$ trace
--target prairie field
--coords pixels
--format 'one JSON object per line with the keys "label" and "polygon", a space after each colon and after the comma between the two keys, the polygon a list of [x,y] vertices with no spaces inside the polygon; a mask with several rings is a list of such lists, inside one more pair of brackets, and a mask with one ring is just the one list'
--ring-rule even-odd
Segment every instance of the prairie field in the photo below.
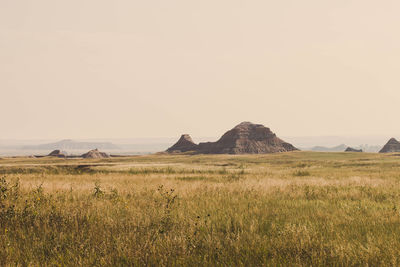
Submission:
{"label": "prairie field", "polygon": [[338,153],[293,152],[267,155],[156,155],[102,159],[0,158],[0,266],[236,266],[400,266],[400,154]]}

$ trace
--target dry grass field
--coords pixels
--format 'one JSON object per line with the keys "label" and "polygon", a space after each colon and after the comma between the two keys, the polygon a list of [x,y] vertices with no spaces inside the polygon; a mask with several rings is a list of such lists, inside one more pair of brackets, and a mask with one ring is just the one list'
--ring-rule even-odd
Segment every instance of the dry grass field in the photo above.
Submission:
{"label": "dry grass field", "polygon": [[96,160],[40,158],[36,159],[24,158],[0,159],[0,266],[51,266],[55,265],[82,266],[302,266],[400,266],[400,155],[392,154],[293,152],[267,155],[158,155],[116,158]]}

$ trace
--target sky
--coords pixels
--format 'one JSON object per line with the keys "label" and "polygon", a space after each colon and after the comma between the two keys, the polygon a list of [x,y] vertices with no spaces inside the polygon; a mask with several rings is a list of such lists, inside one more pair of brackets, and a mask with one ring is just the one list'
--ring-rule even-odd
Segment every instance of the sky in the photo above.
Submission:
{"label": "sky", "polygon": [[400,88],[399,70],[400,48],[400,1],[350,0],[323,1],[319,0],[242,1],[232,0],[167,0],[134,1],[130,0],[0,0],[0,139],[31,139],[173,137],[185,133],[195,136],[218,136],[242,121],[249,121],[266,125],[280,136],[365,135],[400,136],[399,110]]}

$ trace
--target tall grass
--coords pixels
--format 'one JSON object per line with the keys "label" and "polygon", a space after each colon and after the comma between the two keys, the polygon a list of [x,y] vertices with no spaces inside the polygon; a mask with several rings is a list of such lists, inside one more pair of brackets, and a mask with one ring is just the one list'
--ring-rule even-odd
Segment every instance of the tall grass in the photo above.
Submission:
{"label": "tall grass", "polygon": [[[37,266],[66,265],[138,266],[142,265],[169,266],[174,265],[279,266],[396,266],[400,264],[400,215],[399,158],[369,154],[355,155],[303,153],[257,156],[146,156],[114,161],[108,169],[85,172],[42,173],[11,172],[0,179],[0,266],[29,265]],[[5,159],[10,169],[23,169],[27,167],[18,162]],[[169,167],[150,166],[167,162]],[[359,166],[367,160],[371,165]],[[158,171],[141,172],[154,168]],[[137,163],[149,165],[135,167]]]}

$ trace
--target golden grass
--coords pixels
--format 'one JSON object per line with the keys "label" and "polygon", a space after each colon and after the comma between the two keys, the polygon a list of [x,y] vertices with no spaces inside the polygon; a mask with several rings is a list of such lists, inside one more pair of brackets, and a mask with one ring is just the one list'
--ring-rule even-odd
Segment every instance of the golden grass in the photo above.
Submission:
{"label": "golden grass", "polygon": [[[0,159],[0,172],[4,177],[0,192],[0,265],[108,265],[207,266],[211,265],[298,266],[399,265],[400,237],[400,157],[393,154],[295,152],[269,155],[156,155],[98,160],[56,159],[49,158],[31,159]],[[18,178],[20,185],[14,185]]]}

